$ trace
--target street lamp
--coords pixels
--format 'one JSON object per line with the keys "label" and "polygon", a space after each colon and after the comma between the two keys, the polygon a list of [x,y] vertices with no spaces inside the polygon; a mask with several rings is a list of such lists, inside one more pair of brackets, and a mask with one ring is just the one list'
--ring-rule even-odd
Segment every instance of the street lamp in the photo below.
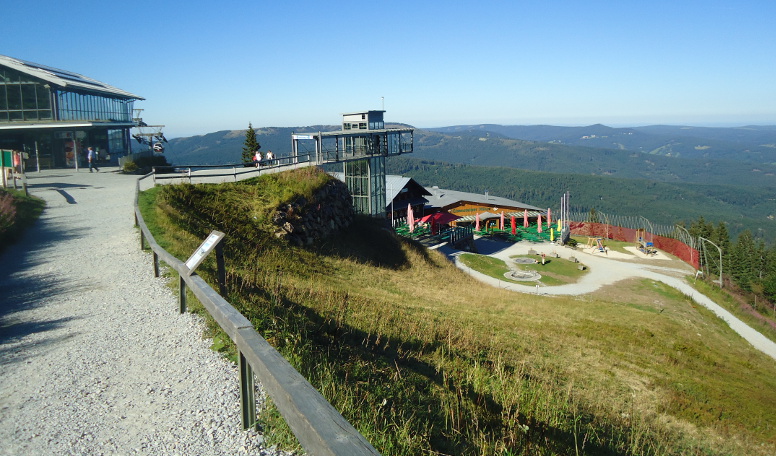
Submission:
{"label": "street lamp", "polygon": [[711,241],[702,237],[698,236],[701,241],[705,241],[711,244],[717,248],[719,252],[720,259],[719,268],[719,285],[721,289],[722,287],[722,272],[723,268],[722,261],[722,251],[719,246],[718,246]]}

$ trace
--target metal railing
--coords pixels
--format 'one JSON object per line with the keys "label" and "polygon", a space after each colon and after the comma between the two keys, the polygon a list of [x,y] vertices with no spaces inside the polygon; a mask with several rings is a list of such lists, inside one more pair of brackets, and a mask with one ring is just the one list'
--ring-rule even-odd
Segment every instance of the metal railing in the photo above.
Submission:
{"label": "metal railing", "polygon": [[248,319],[241,314],[198,275],[190,272],[184,262],[175,257],[159,246],[151,234],[143,219],[138,204],[141,182],[154,174],[147,174],[137,180],[134,205],[135,221],[141,232],[140,241],[141,249],[145,249],[146,242],[153,253],[153,269],[155,277],[160,277],[159,260],[163,261],[179,274],[179,305],[181,314],[186,311],[186,290],[190,290],[220,326],[234,342],[238,350],[240,392],[243,428],[247,429],[253,427],[256,419],[254,391],[254,376],[255,374],[300,443],[309,455],[379,455],[376,449],[298,372],[256,331]]}
{"label": "metal railing", "polygon": [[284,171],[289,169],[298,168],[319,164],[312,160],[312,155],[301,155],[263,160],[257,168],[253,162],[222,165],[194,165],[172,166],[157,166],[152,168],[152,172],[154,185],[161,183],[209,183],[235,182],[253,177],[260,174]]}

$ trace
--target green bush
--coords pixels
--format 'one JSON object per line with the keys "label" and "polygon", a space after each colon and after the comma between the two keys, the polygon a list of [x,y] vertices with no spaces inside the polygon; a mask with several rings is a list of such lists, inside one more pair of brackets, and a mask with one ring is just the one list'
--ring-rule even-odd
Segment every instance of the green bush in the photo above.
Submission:
{"label": "green bush", "polygon": [[153,167],[171,166],[164,155],[156,155],[148,157],[139,157],[134,160],[127,160],[123,166],[123,172],[128,173],[145,174],[151,171]]}

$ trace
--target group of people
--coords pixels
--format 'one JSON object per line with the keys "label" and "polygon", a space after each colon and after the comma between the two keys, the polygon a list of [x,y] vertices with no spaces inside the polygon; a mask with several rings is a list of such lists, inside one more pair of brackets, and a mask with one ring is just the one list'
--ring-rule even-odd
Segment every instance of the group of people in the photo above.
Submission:
{"label": "group of people", "polygon": [[267,151],[265,156],[263,158],[259,150],[256,150],[253,161],[257,169],[265,164],[272,165],[274,158],[275,158],[271,150]]}

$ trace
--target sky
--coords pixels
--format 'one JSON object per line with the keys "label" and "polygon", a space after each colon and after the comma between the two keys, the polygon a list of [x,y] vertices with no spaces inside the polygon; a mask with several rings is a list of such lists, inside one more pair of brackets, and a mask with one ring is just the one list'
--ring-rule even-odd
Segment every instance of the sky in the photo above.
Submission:
{"label": "sky", "polygon": [[184,2],[137,0],[131,2],[26,0],[5,3],[2,8],[3,33],[0,37],[0,54],[79,73],[145,98],[135,103],[147,124],[162,125],[168,138],[255,127],[285,127],[340,124],[342,113],[384,108],[386,122],[402,122],[419,128],[488,123],[511,125],[588,125],[633,126],[659,124],[705,126],[776,125],[776,4],[773,0],[729,1],[662,0],[422,1],[341,1],[191,0]]}

